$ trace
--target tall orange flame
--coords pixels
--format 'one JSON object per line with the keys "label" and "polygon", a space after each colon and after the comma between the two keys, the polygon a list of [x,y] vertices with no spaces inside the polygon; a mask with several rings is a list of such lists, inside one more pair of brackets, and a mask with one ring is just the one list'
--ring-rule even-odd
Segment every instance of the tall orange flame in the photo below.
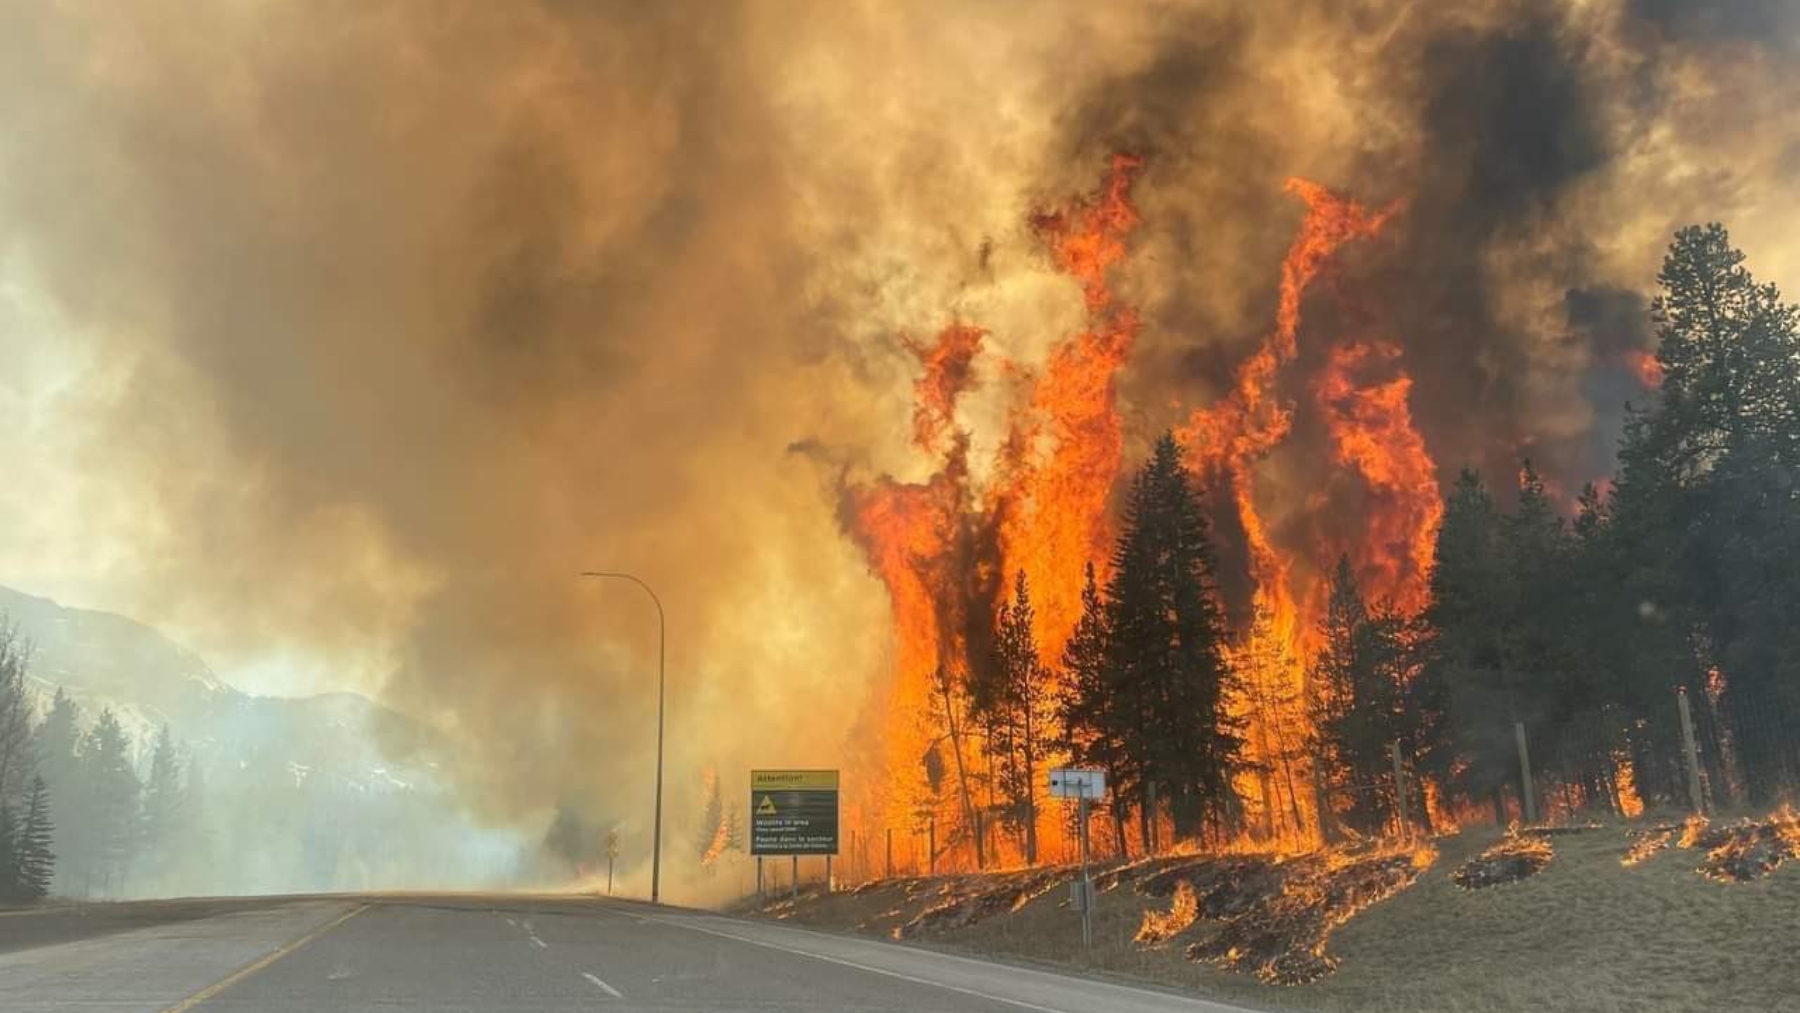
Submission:
{"label": "tall orange flame", "polygon": [[[1364,514],[1367,527],[1360,544],[1346,547],[1365,594],[1411,614],[1426,604],[1427,584],[1443,510],[1434,464],[1412,420],[1408,402],[1412,379],[1394,365],[1402,354],[1396,346],[1383,342],[1348,341],[1335,347],[1314,388],[1330,434],[1334,461],[1357,470],[1373,500]],[[1358,387],[1355,374],[1378,366],[1393,368],[1393,378]]]}
{"label": "tall orange flame", "polygon": [[1036,608],[1036,639],[1047,661],[1056,661],[1079,616],[1081,579],[1080,561],[1105,559],[1108,540],[1107,502],[1122,462],[1123,430],[1116,403],[1116,375],[1129,355],[1140,324],[1134,308],[1119,305],[1107,282],[1108,271],[1126,256],[1125,240],[1141,221],[1130,199],[1130,186],[1143,162],[1133,155],[1115,155],[1109,176],[1099,192],[1065,211],[1034,215],[1032,223],[1059,268],[1081,282],[1090,328],[1059,343],[1034,386],[1028,411],[1015,420],[1005,483],[995,494],[1005,574],[1023,569],[1031,582]]}
{"label": "tall orange flame", "polygon": [[[953,815],[957,801],[940,786],[930,799],[918,788],[921,761],[972,768],[981,764],[980,743],[929,724],[956,704],[943,698],[940,671],[960,676],[985,659],[970,658],[966,631],[996,611],[1011,573],[1023,569],[1031,582],[1036,612],[1035,633],[1044,662],[1054,666],[1080,612],[1081,562],[1100,555],[1108,538],[1107,502],[1122,460],[1123,431],[1116,404],[1115,377],[1130,352],[1139,324],[1134,310],[1118,304],[1108,284],[1108,272],[1126,256],[1126,239],[1140,221],[1129,192],[1142,160],[1119,154],[1101,188],[1063,210],[1034,215],[1030,223],[1059,269],[1080,283],[1089,327],[1055,345],[1023,408],[1015,412],[990,488],[978,497],[969,489],[968,436],[956,429],[955,405],[969,386],[986,331],[962,322],[943,329],[934,342],[909,344],[923,368],[914,386],[913,444],[943,461],[939,471],[925,483],[908,484],[885,478],[846,490],[845,526],[864,548],[872,568],[888,589],[894,614],[896,651],[885,746],[888,785],[875,807],[890,825],[902,826],[937,808]],[[1042,845],[1053,850],[1061,838],[1061,822],[1045,817],[1039,835]],[[964,814],[976,803],[963,798]]]}
{"label": "tall orange flame", "polygon": [[1194,411],[1180,434],[1198,473],[1229,484],[1245,536],[1258,603],[1271,613],[1278,637],[1297,647],[1308,634],[1295,602],[1289,561],[1275,548],[1255,496],[1253,466],[1283,440],[1291,427],[1292,407],[1278,399],[1272,388],[1280,370],[1296,357],[1301,301],[1306,289],[1340,247],[1353,239],[1375,237],[1399,208],[1398,203],[1375,212],[1316,183],[1291,177],[1284,188],[1304,200],[1308,211],[1283,260],[1275,329],[1239,368],[1233,389],[1215,404]]}

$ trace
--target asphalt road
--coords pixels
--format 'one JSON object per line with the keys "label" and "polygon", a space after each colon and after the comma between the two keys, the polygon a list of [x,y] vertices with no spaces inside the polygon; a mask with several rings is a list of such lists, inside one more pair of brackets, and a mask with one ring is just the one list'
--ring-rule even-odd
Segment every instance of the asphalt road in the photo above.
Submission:
{"label": "asphalt road", "polygon": [[620,901],[531,895],[383,895],[155,902],[0,915],[0,1011],[26,1013],[337,1013],[343,1011],[494,1013],[579,1010],[800,1013],[1245,1013],[1239,1009],[1176,995],[964,958],[900,945]]}

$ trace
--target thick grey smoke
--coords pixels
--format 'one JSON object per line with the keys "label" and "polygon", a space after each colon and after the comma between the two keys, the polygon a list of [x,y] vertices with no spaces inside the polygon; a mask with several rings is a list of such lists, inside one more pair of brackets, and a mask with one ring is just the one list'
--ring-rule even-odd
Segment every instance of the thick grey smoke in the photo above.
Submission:
{"label": "thick grey smoke", "polygon": [[963,318],[994,332],[962,421],[982,462],[1008,417],[1000,358],[1032,366],[1081,320],[1079,291],[1050,267],[1024,226],[1027,210],[1093,187],[1113,149],[1148,157],[1136,194],[1146,223],[1118,286],[1147,322],[1123,386],[1129,453],[1219,389],[1269,324],[1279,260],[1301,211],[1280,187],[1293,174],[1408,209],[1383,240],[1348,254],[1302,336],[1303,361],[1344,330],[1396,340],[1417,383],[1413,408],[1438,463],[1505,470],[1530,453],[1566,488],[1604,473],[1623,398],[1634,393],[1616,343],[1643,341],[1641,299],[1669,230],[1692,219],[1724,218],[1771,277],[1800,272],[1781,192],[1800,162],[1792,19],[1780,3],[1735,3],[1703,17],[1662,2],[1325,3],[1093,5],[178,3],[40,5],[0,7],[0,291],[11,294],[0,345],[33,363],[0,446],[23,480],[0,501],[18,520],[0,543],[0,568],[114,589],[105,604],[181,630],[224,662],[276,648],[326,660],[462,743],[450,765],[482,819],[529,824],[568,798],[642,826],[652,723],[653,614],[634,587],[577,581],[582,568],[629,569],[658,586],[669,611],[673,813],[696,810],[700,768],[716,763],[734,793],[746,766],[837,762],[849,730],[879,730],[890,637],[884,593],[835,522],[837,469],[920,475],[906,442],[913,359],[902,341]]}

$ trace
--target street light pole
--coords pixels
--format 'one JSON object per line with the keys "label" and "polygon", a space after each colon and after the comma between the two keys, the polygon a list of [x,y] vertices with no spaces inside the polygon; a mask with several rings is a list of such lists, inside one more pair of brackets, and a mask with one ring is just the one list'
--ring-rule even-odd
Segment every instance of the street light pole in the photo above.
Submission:
{"label": "street light pole", "polygon": [[664,708],[666,677],[666,627],[662,603],[652,588],[643,580],[629,573],[604,571],[591,571],[580,574],[585,577],[621,579],[634,583],[647,593],[655,606],[658,617],[659,645],[658,671],[657,744],[655,776],[655,796],[653,826],[651,904],[658,903],[660,894],[660,844],[662,817]]}

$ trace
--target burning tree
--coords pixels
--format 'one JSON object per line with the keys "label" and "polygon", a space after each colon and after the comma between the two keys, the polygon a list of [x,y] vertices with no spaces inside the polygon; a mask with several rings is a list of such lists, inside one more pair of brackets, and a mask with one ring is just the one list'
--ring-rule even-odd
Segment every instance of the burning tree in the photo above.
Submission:
{"label": "burning tree", "polygon": [[[1057,719],[1061,737],[1060,744],[1075,763],[1104,769],[1110,782],[1116,786],[1142,774],[1126,749],[1124,724],[1114,709],[1118,700],[1114,690],[1116,672],[1107,665],[1110,635],[1108,611],[1097,582],[1094,566],[1090,561],[1086,566],[1080,617],[1063,653],[1064,682],[1057,703]],[[1117,789],[1109,794],[1107,805],[1112,818],[1114,839],[1121,859],[1127,854],[1126,821],[1130,796]]]}
{"label": "burning tree", "polygon": [[1373,786],[1390,780],[1390,747],[1407,735],[1408,687],[1404,620],[1384,606],[1370,607],[1364,600],[1347,556],[1341,558],[1333,574],[1325,619],[1320,630],[1322,645],[1310,672],[1310,691],[1323,787],[1336,798],[1348,798],[1348,805],[1341,812],[1322,800],[1321,820],[1333,816],[1344,819],[1355,832],[1378,833],[1395,812],[1390,792],[1389,805],[1382,805]]}
{"label": "burning tree", "polygon": [[1235,680],[1225,661],[1223,617],[1215,598],[1215,567],[1206,518],[1172,433],[1164,435],[1131,485],[1107,594],[1109,633],[1104,654],[1111,699],[1101,709],[1126,758],[1117,790],[1140,797],[1140,832],[1146,849],[1151,847],[1155,810],[1150,793],[1160,787],[1168,801],[1176,835],[1195,839],[1232,832],[1239,808],[1232,782],[1242,743],[1239,720],[1225,706]]}
{"label": "burning tree", "polygon": [[1035,616],[1026,572],[1017,571],[1012,600],[1000,608],[995,625],[993,663],[973,685],[972,699],[975,715],[986,730],[987,753],[998,769],[991,789],[998,795],[998,813],[1003,823],[1021,835],[1022,851],[1028,864],[1036,864],[1038,853],[1038,776],[1046,769],[1045,752],[1051,737],[1051,672],[1040,659],[1034,631]]}
{"label": "burning tree", "polygon": [[1230,652],[1229,660],[1240,690],[1242,703],[1235,709],[1247,719],[1247,740],[1254,744],[1255,758],[1244,765],[1245,772],[1253,774],[1257,783],[1262,832],[1266,841],[1305,842],[1308,832],[1298,788],[1300,778],[1304,777],[1310,735],[1301,689],[1287,678],[1294,664],[1291,652],[1276,626],[1272,610],[1262,601],[1253,606],[1252,622],[1240,646]]}

